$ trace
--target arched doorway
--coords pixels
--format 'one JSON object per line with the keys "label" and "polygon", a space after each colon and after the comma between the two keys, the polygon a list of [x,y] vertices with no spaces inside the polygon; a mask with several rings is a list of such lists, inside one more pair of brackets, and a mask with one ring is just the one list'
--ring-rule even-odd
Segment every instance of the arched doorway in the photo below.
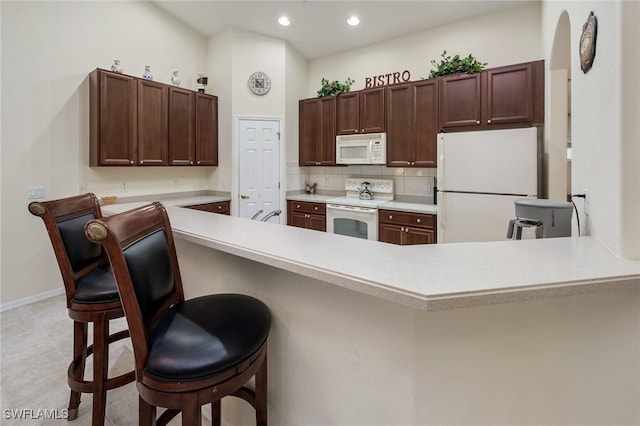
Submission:
{"label": "arched doorway", "polygon": [[571,51],[570,47],[571,39],[569,15],[565,10],[559,18],[554,36],[549,67],[549,113],[548,117],[549,129],[549,140],[546,152],[545,183],[542,194],[546,198],[566,201],[571,192]]}

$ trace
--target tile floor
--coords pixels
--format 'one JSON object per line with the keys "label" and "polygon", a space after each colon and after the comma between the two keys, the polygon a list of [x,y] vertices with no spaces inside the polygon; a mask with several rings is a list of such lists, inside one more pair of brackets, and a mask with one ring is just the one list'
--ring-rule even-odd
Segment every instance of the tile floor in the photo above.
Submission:
{"label": "tile floor", "polygon": [[[39,409],[62,416],[62,410],[68,408],[69,390],[67,383],[67,370],[72,357],[72,320],[68,317],[64,296],[57,296],[43,301],[0,313],[0,350],[1,354],[0,369],[0,422],[3,426],[16,425],[49,425],[83,426],[91,424],[92,394],[83,394],[77,419],[70,423],[65,419],[43,419],[40,413],[40,419],[20,420],[12,418],[9,410],[28,409],[37,418]],[[137,424],[138,395],[133,382],[122,387],[108,392],[105,425],[132,426]],[[133,369],[134,359],[130,339],[125,339],[110,345],[109,376],[112,377]],[[123,318],[111,322],[110,329],[112,333],[126,327],[126,322]],[[85,379],[91,377],[91,357],[89,357]],[[169,424],[181,425],[179,415]],[[204,417],[203,424],[208,422]]]}

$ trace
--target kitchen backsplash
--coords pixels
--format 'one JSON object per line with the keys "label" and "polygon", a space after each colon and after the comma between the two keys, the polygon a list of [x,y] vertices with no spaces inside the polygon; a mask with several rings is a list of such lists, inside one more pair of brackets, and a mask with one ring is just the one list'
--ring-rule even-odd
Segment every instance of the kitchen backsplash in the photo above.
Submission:
{"label": "kitchen backsplash", "polygon": [[394,180],[395,196],[412,196],[427,197],[429,201],[433,199],[433,181],[437,173],[436,168],[388,168],[384,166],[367,165],[363,166],[329,167],[298,167],[298,162],[287,162],[287,191],[303,190],[306,183],[317,184],[316,191],[344,191],[345,185],[345,179],[356,177],[385,178]]}

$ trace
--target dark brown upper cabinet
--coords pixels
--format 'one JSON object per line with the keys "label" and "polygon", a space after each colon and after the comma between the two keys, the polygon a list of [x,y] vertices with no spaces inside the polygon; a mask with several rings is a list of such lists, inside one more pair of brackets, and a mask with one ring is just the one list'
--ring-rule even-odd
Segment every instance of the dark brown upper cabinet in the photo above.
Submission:
{"label": "dark brown upper cabinet", "polygon": [[306,99],[299,101],[299,166],[329,166],[336,165],[336,143],[335,139],[336,133],[336,98],[332,96],[327,97]]}
{"label": "dark brown upper cabinet", "polygon": [[435,167],[438,126],[438,79],[431,79],[387,87],[387,167]]}
{"label": "dark brown upper cabinet", "polygon": [[445,131],[452,130],[462,130],[470,128],[501,128],[540,125],[544,123],[544,61],[531,62],[488,69],[476,74],[449,76],[440,78],[440,97],[439,102],[440,128]]}
{"label": "dark brown upper cabinet", "polygon": [[218,110],[217,97],[152,81],[116,73],[96,68],[90,75],[90,166],[117,166],[218,165]]}
{"label": "dark brown upper cabinet", "polygon": [[338,135],[345,135],[359,133],[376,133],[385,131],[385,87],[369,89],[353,92],[344,93],[337,96],[337,101],[336,109],[337,113],[336,126],[336,131]]}
{"label": "dark brown upper cabinet", "polygon": [[195,93],[195,142],[196,166],[218,166],[218,97],[201,93]]}
{"label": "dark brown upper cabinet", "polygon": [[137,80],[133,77],[99,70],[90,73],[90,166],[128,166],[137,164]]}
{"label": "dark brown upper cabinet", "polygon": [[168,165],[168,128],[167,124],[168,110],[168,91],[166,85],[143,79],[138,79],[137,102],[137,110],[138,150],[137,161],[139,166],[157,166]]}

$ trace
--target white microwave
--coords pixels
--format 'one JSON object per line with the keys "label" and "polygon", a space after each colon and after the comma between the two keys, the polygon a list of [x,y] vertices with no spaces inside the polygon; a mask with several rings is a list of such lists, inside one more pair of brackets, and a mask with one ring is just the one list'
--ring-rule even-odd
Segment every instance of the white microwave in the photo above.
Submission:
{"label": "white microwave", "polygon": [[375,164],[386,165],[386,133],[367,133],[369,134],[341,135],[336,137],[336,164]]}

